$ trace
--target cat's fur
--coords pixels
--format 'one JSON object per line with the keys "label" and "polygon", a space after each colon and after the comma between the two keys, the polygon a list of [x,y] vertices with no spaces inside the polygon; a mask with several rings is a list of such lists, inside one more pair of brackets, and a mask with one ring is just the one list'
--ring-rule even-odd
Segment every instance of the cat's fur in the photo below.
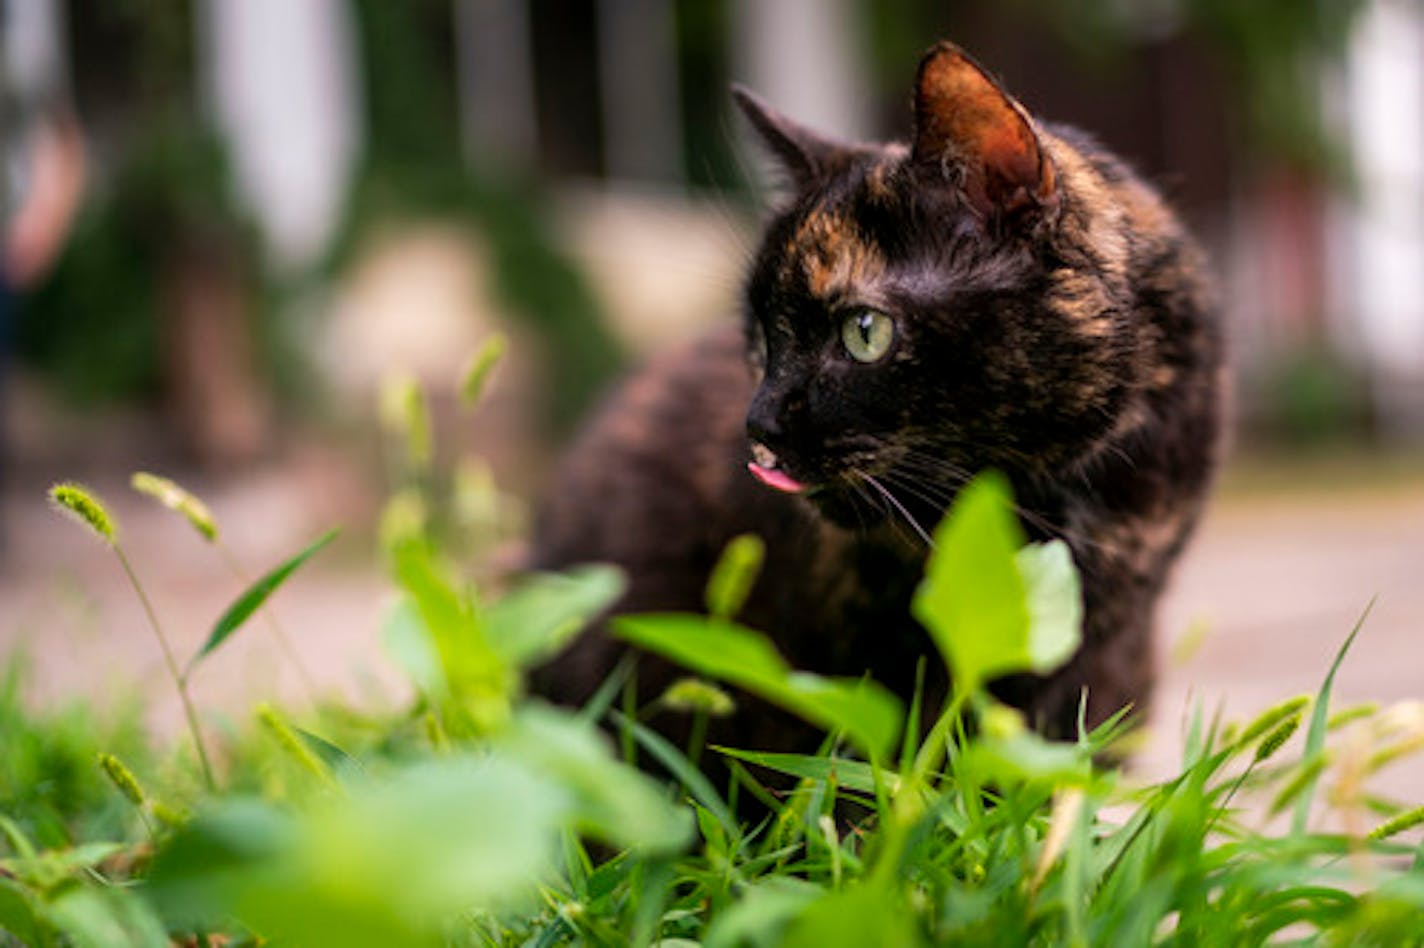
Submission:
{"label": "cat's fur", "polygon": [[[910,520],[930,530],[968,474],[993,466],[1009,475],[1029,537],[1066,539],[1082,575],[1086,640],[1079,654],[1053,676],[999,681],[994,690],[1051,733],[1071,733],[1082,688],[1089,688],[1091,721],[1148,697],[1152,680],[1151,617],[1167,573],[1196,521],[1214,464],[1221,411],[1221,342],[1200,253],[1158,193],[1089,137],[1071,128],[1040,124],[958,48],[944,42],[927,53],[916,80],[914,138],[910,144],[842,145],[802,128],[738,89],[737,101],[792,178],[795,199],[769,222],[747,282],[744,332],[719,330],[628,380],[570,451],[539,520],[535,560],[542,569],[595,560],[621,564],[631,579],[625,610],[699,610],[708,573],[728,538],[750,530],[766,539],[767,564],[741,619],[771,634],[793,666],[825,673],[872,676],[908,699],[918,658],[933,648],[907,611],[928,550]],[[585,699],[623,654],[621,644],[596,630],[536,677],[536,688],[564,701]],[[838,327],[861,306],[890,314],[897,322],[896,341],[886,358],[867,366],[845,356]],[[753,706],[721,732],[744,746],[786,746],[785,718]],[[818,489],[808,497],[778,493],[751,477],[749,434],[771,451],[757,458]],[[644,655],[639,672],[639,693],[654,697],[677,671]]]}

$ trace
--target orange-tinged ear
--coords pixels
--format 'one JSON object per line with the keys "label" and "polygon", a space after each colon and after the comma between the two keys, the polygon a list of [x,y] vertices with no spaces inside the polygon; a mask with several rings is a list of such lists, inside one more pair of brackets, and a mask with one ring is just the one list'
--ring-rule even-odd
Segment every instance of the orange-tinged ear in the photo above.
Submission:
{"label": "orange-tinged ear", "polygon": [[1056,177],[1051,161],[1043,151],[1026,111],[982,68],[953,43],[941,42],[929,51],[920,64],[916,83],[914,159],[956,174],[971,207],[982,216],[1012,215],[1024,210],[1049,206],[1056,202]]}
{"label": "orange-tinged ear", "polygon": [[843,166],[854,151],[854,147],[828,138],[784,116],[742,85],[735,84],[730,88],[734,101],[771,151],[795,188],[804,189]]}

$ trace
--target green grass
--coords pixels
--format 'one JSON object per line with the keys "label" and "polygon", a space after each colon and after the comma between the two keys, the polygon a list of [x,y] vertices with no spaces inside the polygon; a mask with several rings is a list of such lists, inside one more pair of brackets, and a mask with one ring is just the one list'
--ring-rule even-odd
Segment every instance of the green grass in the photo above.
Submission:
{"label": "green grass", "polygon": [[[474,547],[428,530],[429,478],[418,471],[383,524],[382,540],[396,597],[384,624],[388,649],[419,697],[396,713],[329,704],[299,716],[264,705],[244,729],[210,735],[214,788],[202,780],[193,742],[154,753],[131,715],[81,707],[41,714],[25,710],[18,663],[0,685],[0,930],[0,945],[256,944],[335,945],[1103,945],[1408,944],[1424,939],[1424,858],[1401,837],[1424,820],[1424,811],[1372,798],[1369,773],[1420,744],[1420,724],[1372,707],[1332,710],[1330,688],[1353,633],[1315,694],[1288,699],[1248,722],[1223,722],[1197,709],[1177,775],[1145,786],[1099,760],[1129,726],[1123,715],[1064,744],[1042,740],[984,689],[996,675],[1053,669],[1078,645],[1078,579],[1061,545],[1024,546],[1001,479],[980,478],[942,524],[914,613],[926,629],[926,661],[945,661],[956,687],[938,709],[864,679],[834,680],[789,669],[768,639],[734,620],[763,559],[755,540],[737,541],[710,578],[706,614],[628,616],[613,623],[618,635],[684,664],[690,675],[667,695],[634,696],[620,671],[583,710],[556,709],[524,694],[524,671],[563,647],[623,589],[617,570],[593,567],[497,589],[449,551]],[[727,685],[755,695],[822,727],[827,739],[814,756],[701,746],[705,717],[726,711]],[[223,659],[222,647],[318,546],[313,544],[239,592],[187,668]],[[650,710],[694,715],[691,745],[674,747],[645,724]],[[716,754],[734,775],[719,786],[698,765]]]}

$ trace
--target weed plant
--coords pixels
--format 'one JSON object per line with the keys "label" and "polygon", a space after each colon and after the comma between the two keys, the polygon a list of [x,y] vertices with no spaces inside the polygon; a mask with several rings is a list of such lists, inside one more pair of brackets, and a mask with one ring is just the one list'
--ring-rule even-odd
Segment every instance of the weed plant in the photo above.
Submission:
{"label": "weed plant", "polygon": [[[787,667],[771,640],[734,619],[764,560],[755,538],[736,540],[709,579],[706,613],[620,616],[610,626],[631,644],[681,663],[690,675],[664,695],[636,696],[624,668],[582,709],[556,708],[524,693],[525,671],[559,650],[620,596],[624,577],[599,565],[499,586],[449,552],[461,547],[431,529],[428,431],[411,412],[412,479],[393,493],[380,541],[397,596],[384,624],[387,647],[418,696],[397,713],[328,704],[300,715],[262,705],[250,726],[215,749],[211,790],[196,779],[192,758],[152,756],[134,726],[102,729],[88,710],[48,717],[23,712],[16,664],[0,689],[0,945],[665,945],[750,946],[1412,944],[1424,939],[1424,854],[1405,838],[1424,813],[1371,797],[1370,773],[1424,744],[1424,717],[1411,707],[1331,709],[1332,680],[1356,633],[1350,632],[1316,694],[1288,699],[1244,723],[1193,711],[1178,774],[1146,785],[1105,762],[1129,730],[1129,708],[1066,743],[1043,740],[985,687],[998,675],[1053,670],[1079,645],[1080,593],[1072,560],[1062,544],[1024,545],[1004,480],[988,474],[968,487],[934,535],[935,550],[913,608],[926,633],[926,661],[946,662],[955,687],[942,708],[869,681],[824,678]],[[707,716],[727,713],[742,693],[774,703],[825,730],[825,744],[813,756],[701,745]],[[330,536],[325,536],[253,583],[218,620],[194,662],[207,661]],[[651,713],[694,715],[688,747],[673,746],[649,726]],[[724,760],[733,777],[719,787],[698,767],[711,754]],[[475,361],[477,389],[493,358]]]}

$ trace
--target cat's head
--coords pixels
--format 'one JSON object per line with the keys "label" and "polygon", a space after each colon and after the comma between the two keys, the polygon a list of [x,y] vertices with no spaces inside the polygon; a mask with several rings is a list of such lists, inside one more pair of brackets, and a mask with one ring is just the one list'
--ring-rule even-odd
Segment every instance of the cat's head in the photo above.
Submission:
{"label": "cat's head", "polygon": [[756,474],[770,486],[805,492],[831,519],[850,525],[877,514],[883,487],[905,502],[941,508],[966,475],[991,465],[1033,475],[1075,462],[1119,424],[1134,384],[1136,339],[1129,322],[1124,222],[1102,174],[1082,152],[1039,126],[989,75],[955,46],[943,42],[925,55],[916,78],[912,143],[852,144],[833,141],[778,114],[744,89],[733,90],[739,104],[791,180],[793,198],[770,222],[747,281],[748,337],[760,383],[746,415]]}

